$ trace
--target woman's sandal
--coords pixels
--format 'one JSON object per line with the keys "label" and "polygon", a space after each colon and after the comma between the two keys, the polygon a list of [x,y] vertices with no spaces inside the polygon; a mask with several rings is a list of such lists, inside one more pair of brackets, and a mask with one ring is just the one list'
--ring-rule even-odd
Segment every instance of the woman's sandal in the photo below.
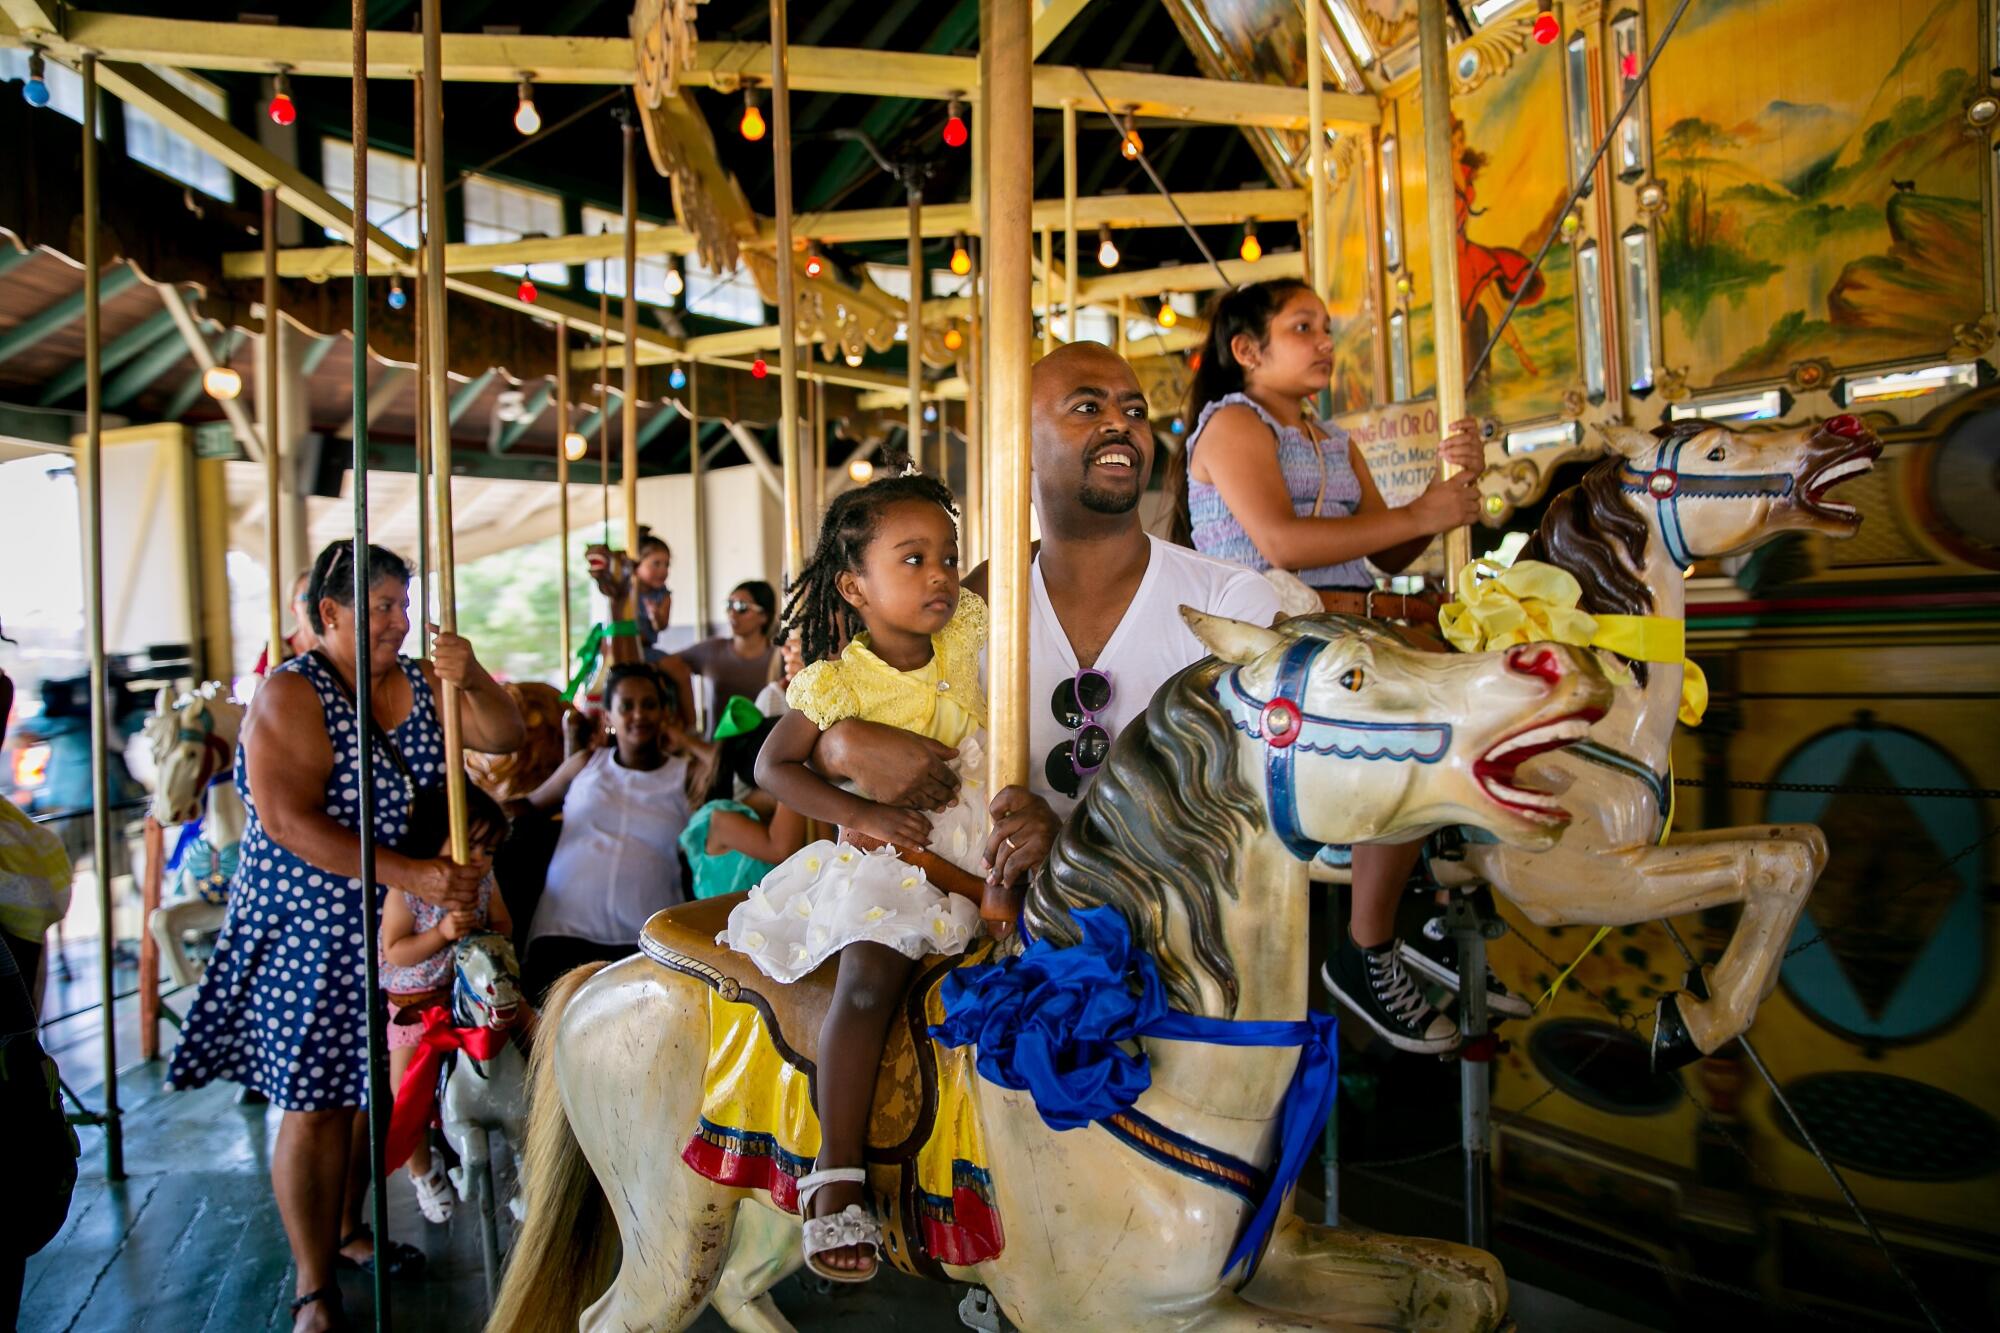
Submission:
{"label": "woman's sandal", "polygon": [[[802,1224],[802,1243],[806,1266],[817,1276],[833,1282],[854,1284],[870,1281],[879,1270],[883,1246],[881,1224],[860,1204],[851,1204],[837,1214],[824,1217],[809,1217],[811,1198],[822,1186],[838,1183],[866,1184],[866,1171],[861,1168],[829,1168],[812,1172],[798,1180],[798,1200]],[[820,1263],[817,1257],[825,1251],[865,1245],[874,1251],[875,1261],[865,1269],[839,1269]]]}
{"label": "woman's sandal", "polygon": [[334,1328],[341,1329],[347,1326],[342,1295],[336,1283],[329,1284],[292,1300],[289,1309],[294,1322],[301,1311],[309,1305],[318,1302],[326,1304]]}
{"label": "woman's sandal", "polygon": [[[427,1256],[421,1249],[406,1243],[392,1240],[387,1243],[387,1273],[391,1278],[410,1276],[422,1270],[427,1262]],[[358,1260],[336,1252],[336,1266],[357,1269],[364,1272],[374,1272],[376,1257]],[[340,1250],[361,1239],[374,1240],[372,1228],[364,1225],[341,1239],[338,1246]],[[381,1253],[384,1247],[377,1246],[377,1255]]]}

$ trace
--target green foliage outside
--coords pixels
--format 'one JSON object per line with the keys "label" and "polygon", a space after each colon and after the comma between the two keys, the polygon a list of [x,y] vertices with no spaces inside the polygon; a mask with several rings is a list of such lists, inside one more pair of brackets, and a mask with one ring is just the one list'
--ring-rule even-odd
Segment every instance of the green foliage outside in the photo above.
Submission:
{"label": "green foliage outside", "polygon": [[[466,563],[457,569],[457,604],[459,629],[472,643],[481,661],[500,679],[516,681],[539,680],[560,686],[566,683],[568,667],[559,661],[559,538],[551,537]],[[593,526],[588,536],[573,532],[570,568],[571,615],[574,639],[580,645],[591,623],[593,590],[583,568],[583,550],[588,540],[597,540],[601,530]],[[613,543],[623,541],[614,524]]]}

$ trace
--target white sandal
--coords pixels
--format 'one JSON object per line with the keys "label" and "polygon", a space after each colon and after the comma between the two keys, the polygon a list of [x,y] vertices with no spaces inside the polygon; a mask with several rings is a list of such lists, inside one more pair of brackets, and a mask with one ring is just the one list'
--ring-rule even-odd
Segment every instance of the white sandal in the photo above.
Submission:
{"label": "white sandal", "polygon": [[[802,1224],[802,1243],[806,1266],[816,1275],[832,1282],[859,1283],[870,1281],[880,1269],[883,1246],[881,1224],[860,1204],[851,1204],[837,1214],[817,1218],[809,1216],[812,1197],[823,1186],[836,1183],[866,1184],[866,1171],[862,1168],[831,1168],[813,1171],[798,1180],[798,1201]],[[816,1258],[825,1251],[864,1245],[875,1251],[875,1265],[863,1270],[837,1269],[820,1264]]]}
{"label": "white sandal", "polygon": [[455,1195],[441,1166],[434,1160],[430,1173],[422,1178],[410,1173],[419,1209],[426,1220],[433,1224],[442,1225],[450,1221],[455,1209]]}

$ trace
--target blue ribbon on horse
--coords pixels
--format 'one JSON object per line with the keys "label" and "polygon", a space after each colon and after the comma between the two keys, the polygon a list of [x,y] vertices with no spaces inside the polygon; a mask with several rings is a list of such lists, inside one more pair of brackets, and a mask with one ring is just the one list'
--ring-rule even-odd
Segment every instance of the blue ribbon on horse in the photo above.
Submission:
{"label": "blue ribbon on horse", "polygon": [[1035,939],[1016,957],[958,969],[947,977],[940,993],[946,1018],[930,1034],[948,1046],[976,1044],[979,1074],[999,1086],[1029,1092],[1046,1124],[1057,1130],[1077,1129],[1127,1111],[1151,1083],[1147,1058],[1120,1045],[1148,1037],[1247,1047],[1300,1047],[1299,1061],[1278,1112],[1279,1160],[1221,1273],[1252,1265],[1275,1224],[1283,1199],[1302,1169],[1337,1096],[1336,1020],[1331,1013],[1311,1012],[1301,1021],[1234,1020],[1193,1015],[1170,1008],[1152,956],[1133,947],[1127,923],[1113,907],[1074,910],[1083,940],[1067,949]]}

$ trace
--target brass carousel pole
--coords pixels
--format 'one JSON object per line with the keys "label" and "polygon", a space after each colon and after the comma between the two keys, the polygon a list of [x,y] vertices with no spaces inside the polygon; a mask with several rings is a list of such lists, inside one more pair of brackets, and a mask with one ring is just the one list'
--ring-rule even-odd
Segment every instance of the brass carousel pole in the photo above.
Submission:
{"label": "brass carousel pole", "polygon": [[788,590],[806,564],[802,518],[800,450],[797,390],[797,317],[793,245],[792,136],[789,102],[789,64],[786,0],[771,0],[772,85],[771,89],[774,195],[780,346],[780,418],[779,435],[783,473],[783,518],[786,545],[785,586]]}
{"label": "brass carousel pole", "polygon": [[[992,606],[988,675],[991,791],[1027,784],[1030,767],[1028,645],[1030,474],[1030,364],[1022,352],[1033,339],[1029,258],[1031,241],[1031,190],[1011,188],[994,191],[988,198],[989,236],[990,346],[996,350],[989,365],[991,471],[989,589]],[[1016,0],[988,0],[982,5],[981,80],[989,172],[993,180],[1016,182],[1032,180],[1031,7]],[[990,913],[1006,918],[1005,903],[988,903]]]}
{"label": "brass carousel pole", "polygon": [[621,316],[624,341],[623,392],[620,415],[622,492],[625,521],[625,550],[633,559],[637,558],[639,537],[638,494],[637,385],[638,370],[636,244],[637,221],[636,124],[629,111],[622,116],[623,178],[622,204],[624,288]]}
{"label": "brass carousel pole", "polygon": [[[423,172],[418,170],[417,245],[413,256],[418,266],[415,291],[408,298],[413,311],[414,359],[413,410],[416,462],[416,510],[418,545],[418,655],[428,660],[430,649],[430,616],[434,561],[431,548],[430,497],[431,478],[429,404],[431,388],[425,329],[430,306],[423,276],[427,229]],[[423,107],[425,82],[420,72],[413,81],[413,148],[415,161],[420,164],[427,160]]]}
{"label": "brass carousel pole", "polygon": [[1043,314],[1041,350],[1044,356],[1054,349],[1054,277],[1053,232],[1045,227],[1040,233],[1041,249],[1041,291]]}
{"label": "brass carousel pole", "polygon": [[986,558],[987,515],[984,508],[986,495],[984,442],[985,384],[985,337],[981,293],[981,257],[984,251],[983,235],[973,248],[973,266],[970,276],[971,302],[966,344],[961,364],[967,381],[965,480],[963,496],[963,568],[971,569]]}
{"label": "brass carousel pole", "polygon": [[[611,471],[609,445],[611,433],[608,424],[610,409],[608,384],[609,338],[608,296],[609,292],[608,262],[600,263],[599,336],[599,355],[596,386],[598,402],[597,428],[599,436],[600,490],[602,506],[602,527],[601,540],[608,548],[609,542],[610,490]],[[609,228],[601,226],[600,235],[607,233]]]}
{"label": "brass carousel pole", "polygon": [[1325,302],[1329,292],[1329,252],[1327,230],[1327,192],[1325,142],[1324,89],[1321,6],[1320,0],[1307,0],[1304,6],[1308,97],[1309,185],[1311,198],[1310,281],[1314,292]]}
{"label": "brass carousel pole", "polygon": [[923,254],[921,184],[913,174],[908,185],[908,225],[907,258],[909,284],[906,308],[907,397],[906,410],[906,429],[911,465],[919,467],[923,465],[922,391],[923,387],[922,347],[923,343],[922,310],[925,276]]}
{"label": "brass carousel pole", "polygon": [[[426,222],[424,280],[427,369],[434,380],[429,399],[437,557],[437,623],[443,632],[456,633],[455,570],[452,494],[452,447],[448,397],[442,390],[447,364],[444,239],[447,234],[443,151],[440,0],[423,0],[424,135],[427,153],[423,166]],[[463,866],[469,859],[459,690],[447,682],[442,689],[445,778],[452,859]],[[365,22],[365,0],[356,0],[358,25]],[[366,156],[359,148],[366,141],[357,138],[357,160]],[[357,344],[357,365],[366,367]],[[357,443],[362,418],[357,417]]]}
{"label": "brass carousel pole", "polygon": [[104,627],[102,432],[101,256],[96,59],[87,53],[80,63],[83,101],[82,138],[86,408],[83,467],[84,489],[83,505],[86,603],[91,709],[92,852],[99,913],[100,974],[103,1056],[103,1109],[100,1114],[105,1133],[106,1179],[124,1180],[122,1122],[117,1096],[117,1046],[115,1013],[113,908],[110,871],[109,692]]}
{"label": "brass carousel pole", "polygon": [[274,187],[263,190],[262,230],[264,331],[260,382],[263,416],[261,432],[264,455],[264,475],[266,510],[266,565],[269,575],[267,668],[274,669],[285,659],[286,647],[283,628],[284,605],[290,582],[282,567],[283,558],[280,542],[280,460],[279,345],[277,247],[277,195]]}
{"label": "brass carousel pole", "polygon": [[811,379],[811,410],[810,414],[812,443],[809,460],[812,482],[811,526],[815,534],[824,513],[825,502],[826,445],[825,384],[823,376],[814,375]]}
{"label": "brass carousel pole", "polygon": [[1128,297],[1122,294],[1118,297],[1117,312],[1117,327],[1115,333],[1115,350],[1121,358],[1128,355],[1128,342],[1127,325],[1129,318]]}
{"label": "brass carousel pole", "polygon": [[[1428,223],[1432,268],[1432,308],[1438,418],[1441,432],[1465,415],[1464,349],[1459,324],[1458,260],[1450,130],[1451,119],[1444,8],[1441,2],[1419,4],[1420,61]],[[1453,588],[1459,572],[1469,560],[1470,536],[1467,528],[1457,528],[1444,533],[1446,585]]]}
{"label": "brass carousel pole", "polygon": [[699,403],[700,368],[698,362],[691,362],[689,368],[689,392],[688,415],[690,438],[690,470],[693,495],[692,518],[692,573],[695,607],[694,631],[697,643],[708,637],[709,623],[707,537],[705,471],[702,449]]}
{"label": "brass carousel pole", "polygon": [[[368,406],[367,35],[367,0],[351,0],[352,72],[351,78],[352,226],[353,435],[352,439],[353,551],[356,667],[354,685],[357,726],[366,729],[372,716],[369,596],[371,575],[368,499]],[[360,946],[365,990],[369,1150],[372,1234],[378,1247],[372,1282],[375,1325],[378,1330],[392,1327],[387,1255],[389,1239],[385,1160],[391,1106],[387,1065],[386,1000],[380,986],[375,842],[374,745],[357,744],[358,830],[362,927]],[[434,99],[438,88],[434,58],[438,43],[437,0],[424,0],[425,52],[432,76],[425,85]],[[447,691],[447,725],[456,714]],[[456,827],[463,829],[462,790]],[[442,264],[432,264],[441,288]],[[460,832],[458,860],[465,860]]]}
{"label": "brass carousel pole", "polygon": [[570,592],[570,465],[568,442],[571,429],[571,407],[569,377],[569,325],[566,317],[558,316],[556,320],[557,346],[556,371],[557,421],[556,432],[556,462],[559,493],[559,587],[560,591],[559,638],[561,672],[571,671],[572,641],[572,612]]}
{"label": "brass carousel pole", "polygon": [[1065,99],[1062,105],[1064,215],[1064,237],[1063,260],[1065,266],[1062,287],[1064,299],[1064,342],[1074,342],[1076,338],[1076,300],[1078,264],[1076,211],[1077,207],[1077,123],[1076,104],[1073,99]]}

